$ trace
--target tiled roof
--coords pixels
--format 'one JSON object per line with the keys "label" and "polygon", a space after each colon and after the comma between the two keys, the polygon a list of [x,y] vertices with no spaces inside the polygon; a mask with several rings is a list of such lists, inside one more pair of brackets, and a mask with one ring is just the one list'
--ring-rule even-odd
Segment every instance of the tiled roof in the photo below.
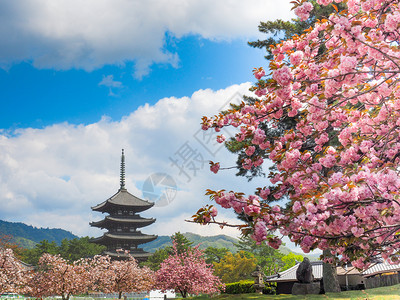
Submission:
{"label": "tiled roof", "polygon": [[[367,270],[360,272],[355,268],[351,266],[347,268],[337,267],[337,276],[346,275],[356,275],[358,274],[364,277],[369,277],[378,274],[390,272],[400,271],[400,264],[394,264],[392,265],[384,261],[378,261],[370,266]],[[296,271],[299,265],[299,263],[289,269],[274,275],[268,276],[266,281],[278,282],[293,281],[297,281],[296,276]],[[322,260],[315,262],[311,262],[312,267],[313,271],[314,279],[318,280],[322,278],[323,266]]]}
{"label": "tiled roof", "polygon": [[367,277],[382,273],[394,271],[399,271],[400,269],[400,264],[390,264],[385,261],[381,262],[379,262],[372,265],[366,270],[362,272],[362,275],[366,277]]}
{"label": "tiled roof", "polygon": [[155,222],[156,219],[152,218],[132,217],[117,217],[107,216],[102,220],[90,223],[91,227],[92,226],[105,228],[111,224],[133,224],[137,226],[135,227],[143,227],[151,224]]}
{"label": "tiled roof", "polygon": [[101,210],[108,204],[106,203],[112,204],[119,205],[117,206],[136,207],[142,207],[146,209],[152,207],[155,203],[144,200],[143,200],[131,194],[125,189],[120,189],[118,192],[111,197],[105,201],[101,203],[96,206],[92,207],[92,210]]}

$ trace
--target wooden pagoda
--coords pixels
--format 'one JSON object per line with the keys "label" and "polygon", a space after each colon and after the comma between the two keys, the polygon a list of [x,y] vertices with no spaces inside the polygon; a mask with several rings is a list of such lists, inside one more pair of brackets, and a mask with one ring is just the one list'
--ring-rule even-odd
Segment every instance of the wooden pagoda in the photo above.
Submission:
{"label": "wooden pagoda", "polygon": [[[150,225],[155,222],[155,218],[143,218],[138,213],[146,210],[152,207],[154,203],[143,200],[129,193],[125,187],[125,161],[124,150],[122,150],[121,163],[120,184],[120,188],[117,193],[105,201],[91,208],[91,210],[109,214],[104,219],[99,221],[90,223],[91,226],[108,230],[103,236],[92,239],[91,242],[99,244],[105,245],[108,249],[103,253],[110,256],[114,259],[123,259],[127,257],[126,250],[137,260],[142,261],[146,260],[151,254],[138,247],[140,245],[155,240],[158,235],[150,235],[144,234],[137,229]],[[116,251],[120,249],[124,251]]]}

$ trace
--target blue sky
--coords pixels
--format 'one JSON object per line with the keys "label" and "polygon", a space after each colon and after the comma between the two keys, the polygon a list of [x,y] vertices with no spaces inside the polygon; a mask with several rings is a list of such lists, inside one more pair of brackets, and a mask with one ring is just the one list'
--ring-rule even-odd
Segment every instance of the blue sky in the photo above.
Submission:
{"label": "blue sky", "polygon": [[210,88],[216,90],[230,85],[249,81],[253,81],[252,68],[261,66],[265,64],[264,51],[247,46],[247,40],[243,38],[231,41],[210,41],[198,36],[190,36],[174,40],[170,47],[179,54],[179,61],[176,67],[168,64],[151,65],[149,74],[138,79],[133,76],[134,62],[127,62],[125,66],[116,66],[108,65],[96,70],[88,72],[84,70],[71,70],[37,69],[28,61],[14,65],[8,70],[0,70],[0,97],[2,104],[2,109],[0,113],[0,127],[4,129],[13,129],[21,127],[29,127],[40,128],[56,123],[65,122],[76,124],[87,124],[96,122],[106,115],[116,120],[128,114],[144,103],[154,104],[161,98],[174,96],[179,97],[187,96],[200,89]]}
{"label": "blue sky", "polygon": [[[1,103],[0,122],[0,219],[27,223],[39,227],[63,228],[81,236],[102,234],[99,230],[89,227],[88,223],[103,217],[89,209],[111,196],[119,189],[119,166],[121,149],[125,148],[127,189],[138,197],[144,197],[143,184],[156,174],[168,174],[176,184],[178,190],[167,206],[153,208],[142,214],[158,218],[157,222],[149,227],[147,232],[163,235],[189,231],[205,235],[223,234],[238,235],[235,230],[209,226],[205,227],[185,222],[199,207],[210,203],[204,195],[205,188],[230,189],[252,193],[257,186],[266,186],[270,184],[266,178],[260,178],[249,184],[242,178],[237,178],[232,170],[215,175],[209,171],[208,160],[221,161],[222,166],[233,166],[236,158],[214,143],[212,133],[200,132],[200,120],[203,115],[214,115],[231,101],[239,102],[253,82],[252,68],[266,65],[263,51],[249,47],[246,42],[262,37],[257,29],[259,22],[280,18],[289,20],[292,16],[289,0],[281,1],[270,0],[228,1],[196,0],[155,0],[151,1],[129,0],[29,0],[21,1],[0,1],[0,99]],[[232,212],[221,210],[221,218],[226,221],[237,222]],[[190,157],[183,157],[184,150],[189,151]],[[228,137],[234,134],[233,130],[225,132]]]}

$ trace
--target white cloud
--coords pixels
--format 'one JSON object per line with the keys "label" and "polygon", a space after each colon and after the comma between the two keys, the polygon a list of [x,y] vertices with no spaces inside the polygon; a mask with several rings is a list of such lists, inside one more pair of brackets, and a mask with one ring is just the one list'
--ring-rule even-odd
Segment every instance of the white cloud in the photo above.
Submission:
{"label": "white cloud", "polygon": [[[132,193],[142,198],[142,185],[152,173],[163,172],[171,175],[177,184],[178,190],[176,197],[169,205],[162,207],[154,207],[141,215],[157,218],[157,223],[143,230],[147,233],[162,234],[172,234],[177,231],[185,232],[190,231],[200,233],[204,235],[221,233],[238,234],[228,228],[221,232],[218,226],[202,226],[185,222],[197,209],[206,204],[211,204],[204,194],[207,188],[239,189],[245,192],[252,192],[256,184],[267,185],[267,180],[263,179],[250,185],[242,178],[236,178],[234,169],[215,175],[209,171],[208,160],[221,161],[226,165],[234,165],[235,157],[222,148],[218,153],[218,147],[199,130],[201,116],[214,114],[231,99],[238,101],[238,95],[248,92],[250,82],[215,91],[209,89],[196,91],[191,97],[161,99],[154,105],[144,105],[117,122],[105,117],[95,124],[85,125],[57,124],[40,129],[20,129],[11,135],[0,134],[0,207],[0,219],[24,222],[40,227],[63,228],[81,236],[101,234],[98,230],[89,227],[88,222],[101,219],[105,216],[89,209],[111,196],[119,189],[119,172],[121,147],[125,149],[126,161],[126,187]],[[225,220],[234,220],[234,216],[230,211],[221,212]],[[189,147],[194,151],[181,153],[182,147]]]}
{"label": "white cloud", "polygon": [[118,81],[115,81],[113,75],[109,75],[105,76],[103,74],[103,77],[101,81],[100,81],[98,85],[100,86],[102,85],[108,87],[121,88],[122,86],[122,82]]}
{"label": "white cloud", "polygon": [[103,76],[103,77],[101,81],[100,81],[98,85],[108,87],[109,91],[109,96],[116,96],[118,95],[113,92],[112,88],[121,88],[123,87],[122,82],[114,80],[114,76],[112,75]]}
{"label": "white cloud", "polygon": [[179,64],[179,55],[165,49],[166,34],[178,38],[189,35],[195,35],[212,40],[228,40],[258,36],[257,27],[260,21],[272,20],[277,18],[288,19],[293,17],[290,1],[260,0],[243,1],[239,0],[225,1],[199,0],[155,0],[151,1],[131,0],[30,0],[22,1],[0,1],[0,66],[5,68],[22,61],[32,61],[36,68],[52,68],[64,70],[74,68],[89,70],[96,69],[108,64],[123,65],[128,61],[135,62],[135,76],[139,78],[147,74],[152,63],[170,64],[176,68]]}

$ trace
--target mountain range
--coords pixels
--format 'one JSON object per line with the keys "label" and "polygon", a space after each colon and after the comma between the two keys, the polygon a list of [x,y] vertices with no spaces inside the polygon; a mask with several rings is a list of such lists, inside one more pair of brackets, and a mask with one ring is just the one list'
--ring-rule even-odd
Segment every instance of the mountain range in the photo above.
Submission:
{"label": "mountain range", "polygon": [[[50,242],[55,241],[59,246],[63,239],[69,239],[80,238],[68,231],[58,228],[38,228],[22,223],[11,222],[0,220],[0,235],[3,235],[12,237],[12,241],[24,248],[34,248],[36,244],[43,240],[47,240]],[[200,244],[199,248],[204,249],[210,246],[220,248],[224,247],[236,253],[237,248],[234,244],[238,242],[238,240],[234,238],[225,235],[209,236],[206,237],[191,233],[182,234],[196,245]],[[145,251],[153,252],[166,246],[171,246],[172,242],[170,236],[160,236],[155,240],[144,245],[143,247]]]}
{"label": "mountain range", "polygon": [[12,237],[13,242],[18,244],[24,248],[32,248],[38,243],[43,240],[54,241],[59,245],[63,239],[69,239],[78,238],[77,236],[68,231],[58,228],[38,228],[33,226],[18,222],[18,223],[0,220],[0,234],[3,235]]}
{"label": "mountain range", "polygon": [[[79,238],[79,237],[68,231],[58,228],[38,228],[22,223],[11,222],[0,220],[0,235],[10,236],[12,237],[12,241],[24,248],[34,248],[36,244],[43,240],[54,241],[59,245],[63,239],[69,239]],[[200,250],[208,247],[225,248],[232,252],[236,252],[238,249],[236,245],[238,243],[238,239],[226,235],[204,236],[188,232],[183,234],[188,240],[192,241],[194,246],[199,245]],[[152,252],[164,247],[172,245],[171,236],[158,236],[157,239],[142,246],[145,251]],[[289,248],[281,246],[279,251],[285,254],[292,252]],[[307,255],[311,260],[315,260],[318,255]]]}

